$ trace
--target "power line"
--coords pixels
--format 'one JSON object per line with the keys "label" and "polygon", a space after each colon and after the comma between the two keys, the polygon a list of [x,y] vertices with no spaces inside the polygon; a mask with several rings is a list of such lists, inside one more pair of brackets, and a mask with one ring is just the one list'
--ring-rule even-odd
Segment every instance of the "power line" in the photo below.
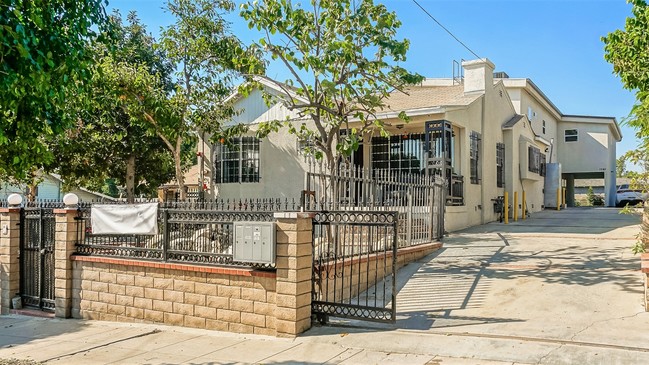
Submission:
{"label": "power line", "polygon": [[480,59],[480,57],[464,43],[458,38],[449,30],[443,25],[432,15],[423,7],[419,4],[417,0],[413,0],[414,3],[426,14],[433,20],[443,29],[459,43],[477,58]]}

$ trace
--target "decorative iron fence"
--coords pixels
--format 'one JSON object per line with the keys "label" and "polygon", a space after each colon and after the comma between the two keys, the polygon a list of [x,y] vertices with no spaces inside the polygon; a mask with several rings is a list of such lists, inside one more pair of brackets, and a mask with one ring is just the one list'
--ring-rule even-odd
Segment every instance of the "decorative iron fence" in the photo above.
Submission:
{"label": "decorative iron fence", "polygon": [[203,204],[196,206],[197,202],[172,202],[160,204],[158,211],[158,223],[159,231],[158,235],[114,234],[93,234],[91,224],[91,204],[82,204],[79,210],[79,234],[77,246],[77,254],[137,259],[170,262],[215,265],[251,266],[259,268],[272,268],[268,265],[235,262],[233,258],[233,223],[240,221],[274,221],[273,211],[249,211],[241,210],[221,211],[206,209],[210,207]]}
{"label": "decorative iron fence", "polygon": [[394,322],[396,311],[396,300],[397,228],[398,213],[381,211],[331,211],[317,213],[313,219],[313,264],[312,287],[312,313],[316,315],[321,322],[326,322],[328,316],[354,318],[366,320]]}
{"label": "decorative iron fence", "polygon": [[50,311],[54,311],[54,259],[55,237],[55,217],[52,210],[65,207],[62,202],[50,201],[35,201],[33,202],[25,202],[21,210],[20,225],[21,232],[20,237],[20,292],[24,305]]}
{"label": "decorative iron fence", "polygon": [[398,211],[398,247],[404,247],[436,241],[443,236],[443,219],[446,187],[443,180],[437,176],[428,176],[384,170],[369,171],[355,166],[342,166],[332,174],[320,166],[314,165],[306,175],[306,185],[302,195],[301,204],[305,210],[314,212],[338,210],[351,211]]}

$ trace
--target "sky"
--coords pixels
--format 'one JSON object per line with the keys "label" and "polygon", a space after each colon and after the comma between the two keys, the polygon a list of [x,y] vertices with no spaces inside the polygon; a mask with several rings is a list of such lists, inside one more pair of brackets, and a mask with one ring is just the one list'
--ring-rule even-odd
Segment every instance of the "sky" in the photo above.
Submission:
{"label": "sky", "polygon": [[[496,66],[496,71],[503,71],[513,78],[529,78],[544,92],[563,114],[578,114],[616,117],[621,126],[623,139],[617,146],[618,156],[637,146],[634,130],[621,123],[628,115],[635,99],[633,93],[624,89],[619,79],[612,72],[612,66],[604,60],[604,46],[600,37],[624,26],[625,19],[631,14],[631,6],[623,0],[417,0],[424,8],[481,58],[489,58]],[[427,77],[452,77],[453,61],[476,59],[474,55],[455,40],[430,18],[411,0],[376,0],[395,12],[403,24],[397,37],[409,39],[411,43],[407,61],[400,65]],[[119,9],[123,16],[134,9],[151,33],[157,36],[160,28],[173,22],[173,18],[162,9],[164,0],[109,0],[109,11]],[[259,33],[249,30],[244,20],[233,14],[230,18],[233,32],[246,44],[261,38]],[[287,78],[282,69],[270,67],[268,71],[269,77]]]}

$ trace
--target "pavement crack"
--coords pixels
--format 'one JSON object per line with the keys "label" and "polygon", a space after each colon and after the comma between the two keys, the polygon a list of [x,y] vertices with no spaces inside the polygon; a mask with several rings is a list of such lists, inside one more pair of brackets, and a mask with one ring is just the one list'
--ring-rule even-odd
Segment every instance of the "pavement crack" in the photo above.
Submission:
{"label": "pavement crack", "polygon": [[643,311],[639,312],[636,313],[636,314],[619,317],[595,321],[591,323],[579,331],[574,334],[570,339],[570,341],[574,341],[574,340],[578,335],[587,330],[596,324],[599,324],[615,320],[621,320],[635,317],[642,313],[646,313]]}
{"label": "pavement crack", "polygon": [[552,353],[561,349],[565,344],[560,344],[559,346],[550,350],[550,351],[540,358],[536,364],[537,365],[542,364],[543,360],[544,360],[549,357]]}
{"label": "pavement crack", "polygon": [[50,361],[73,356],[82,353],[94,350],[100,348],[109,346],[117,343],[126,341],[162,332],[162,331],[158,329],[154,329],[154,330],[144,333],[137,335],[132,336],[117,340],[106,343],[81,350],[66,354],[50,358],[42,361],[43,364]]}

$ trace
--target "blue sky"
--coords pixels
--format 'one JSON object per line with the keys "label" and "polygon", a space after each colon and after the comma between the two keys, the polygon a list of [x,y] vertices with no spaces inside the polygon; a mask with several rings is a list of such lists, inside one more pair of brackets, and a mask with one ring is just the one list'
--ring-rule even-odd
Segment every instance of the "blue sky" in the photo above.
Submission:
{"label": "blue sky", "polygon": [[[619,123],[627,116],[634,102],[633,93],[623,89],[618,78],[612,74],[612,66],[605,61],[601,37],[612,31],[623,27],[626,18],[631,12],[631,6],[622,0],[418,0],[420,4],[481,57],[486,57],[496,64],[496,71],[506,71],[510,77],[525,77],[533,80],[564,114],[577,114],[615,116]],[[453,39],[410,0],[376,0],[396,12],[403,23],[399,36],[411,40],[411,48],[404,66],[427,77],[452,77],[452,60],[475,59],[473,55]],[[119,9],[123,15],[134,9],[151,32],[157,35],[160,27],[170,24],[174,20],[162,10],[164,2],[160,0],[109,0],[109,9]],[[244,21],[235,15],[231,17],[233,31],[245,42],[258,39],[260,35],[248,29]],[[638,145],[632,129],[622,126],[623,139],[617,149],[618,156]],[[282,70],[270,68],[268,75],[283,78]]]}

